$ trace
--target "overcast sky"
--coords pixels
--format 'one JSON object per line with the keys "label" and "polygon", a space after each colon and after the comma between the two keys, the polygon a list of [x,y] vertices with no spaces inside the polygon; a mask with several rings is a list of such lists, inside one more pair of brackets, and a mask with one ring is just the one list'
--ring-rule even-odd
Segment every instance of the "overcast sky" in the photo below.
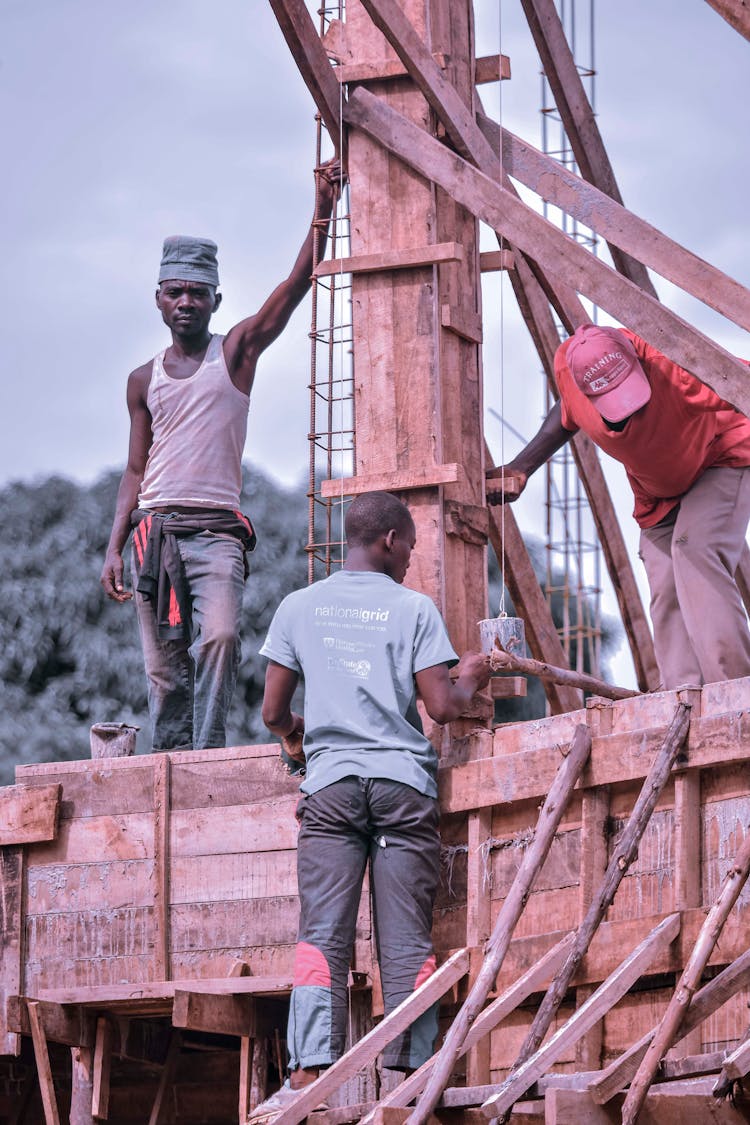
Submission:
{"label": "overcast sky", "polygon": [[[4,0],[1,68],[6,163],[0,187],[6,286],[6,331],[0,482],[55,472],[87,480],[124,461],[128,426],[124,397],[126,375],[168,342],[152,299],[162,239],[176,232],[213,236],[219,244],[224,302],[213,328],[221,332],[256,309],[291,266],[313,210],[314,108],[265,0],[154,2],[150,0]],[[747,140],[750,46],[702,0],[605,0],[596,5],[596,103],[601,131],[628,207],[745,284],[749,284],[747,202],[750,165]],[[283,337],[262,357],[253,398],[246,456],[289,484],[301,480],[307,460],[308,302],[303,304]],[[513,80],[482,89],[486,110],[534,144],[540,144],[540,67],[516,0],[477,0],[477,52],[509,54]],[[503,365],[507,419],[526,437],[536,428],[543,408],[538,366],[508,297],[503,328]],[[750,357],[747,335],[656,278],[661,298],[727,347]],[[497,280],[486,294],[486,402],[499,409]],[[539,526],[540,494],[531,489],[524,519]],[[614,470],[614,486],[626,527],[631,504]],[[497,459],[500,452],[500,425],[490,417],[486,429]],[[578,61],[587,64],[589,47],[581,31]],[[506,435],[506,458],[520,443]],[[588,0],[577,0],[578,14],[588,12]]]}

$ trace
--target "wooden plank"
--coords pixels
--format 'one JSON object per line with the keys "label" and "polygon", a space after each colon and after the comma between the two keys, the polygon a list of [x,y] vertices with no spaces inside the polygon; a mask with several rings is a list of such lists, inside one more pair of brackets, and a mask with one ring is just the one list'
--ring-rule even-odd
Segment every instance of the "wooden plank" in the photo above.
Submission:
{"label": "wooden plank", "polygon": [[169,845],[170,821],[170,766],[168,755],[158,754],[154,757],[153,776],[153,857],[153,933],[154,979],[166,979],[170,977],[169,954]]}
{"label": "wooden plank", "polygon": [[60,1120],[46,1039],[40,1014],[37,1006],[33,1001],[29,1001],[27,1006],[33,1044],[35,1060],[45,1118],[46,1125],[60,1125]]}
{"label": "wooden plank", "polygon": [[[750,950],[746,950],[694,995],[681,1030],[682,1034],[687,1034],[717,1010],[750,981]],[[630,1082],[646,1052],[655,1032],[655,1027],[616,1059],[597,1076],[590,1081],[588,1089],[597,1104],[603,1104],[612,1098]]]}
{"label": "wooden plank", "polygon": [[722,1058],[720,1074],[712,1091],[715,1097],[726,1096],[736,1080],[744,1078],[750,1071],[750,1038],[746,1038],[731,1054]]}
{"label": "wooden plank", "polygon": [[[489,805],[505,804],[537,798],[545,794],[554,775],[555,761],[540,739],[539,749],[516,751],[508,747],[508,753],[440,769],[438,779],[442,813],[456,813]],[[664,725],[648,729],[634,729],[594,739],[592,754],[581,785],[586,788],[638,780],[646,776],[664,733]],[[750,760],[750,712],[737,712],[734,716],[701,718],[693,721],[679,769],[696,770]],[[554,745],[556,741],[553,737],[548,745]]]}
{"label": "wooden plank", "polygon": [[495,251],[484,251],[479,254],[480,264],[480,269],[482,273],[491,272],[497,272],[507,270],[513,270],[516,264],[512,251],[506,250],[499,250]]}
{"label": "wooden plank", "polygon": [[[600,134],[594,112],[586,94],[581,75],[567,41],[561,21],[552,0],[522,0],[522,5],[546,75],[582,176],[616,201],[622,203],[614,172]],[[647,272],[642,263],[624,254],[616,246],[610,249],[617,270],[647,293],[656,296]]]}
{"label": "wooden plank", "polygon": [[[91,1046],[93,1042],[93,1025],[90,1014],[79,1006],[65,1005],[47,1001],[35,1001],[39,1017],[44,1027],[46,1040],[69,1046]],[[21,996],[11,996],[8,1001],[8,1025],[17,1034],[31,1035],[31,1027],[26,1002]]]}
{"label": "wooden plank", "polygon": [[172,1021],[173,1026],[189,1030],[195,1030],[250,1038],[256,1034],[255,1023],[256,1010],[253,997],[249,995],[230,995],[183,989],[175,989],[173,1003]]}
{"label": "wooden plank", "polygon": [[275,852],[254,852],[223,855],[219,861],[213,856],[184,857],[173,861],[170,868],[170,900],[173,907],[188,904],[297,896],[296,851],[288,850]]}
{"label": "wooden plank", "polygon": [[340,132],[340,93],[338,83],[304,0],[270,0],[271,6],[293,57],[326,125],[332,141],[338,152]]}
{"label": "wooden plank", "polygon": [[750,290],[671,239],[600,190],[573,173],[556,160],[539,151],[481,113],[477,119],[483,133],[496,152],[502,143],[503,163],[505,172],[610,242],[616,245],[678,286],[745,329],[750,329]]}
{"label": "wooden plank", "polygon": [[[707,1092],[698,1092],[688,1086],[676,1090],[675,1083],[652,1088],[639,1119],[639,1125],[683,1125],[687,1123],[705,1125],[739,1125],[746,1120],[746,1116],[728,1103],[719,1103]],[[603,1107],[596,1105],[585,1091],[561,1088],[551,1088],[545,1096],[546,1121],[559,1125],[620,1125],[619,1105],[615,1101],[611,1106]]]}
{"label": "wooden plank", "polygon": [[750,41],[750,12],[748,8],[747,0],[707,0],[711,7],[737,31]]}
{"label": "wooden plank", "polygon": [[43,864],[90,862],[103,859],[122,860],[151,858],[153,843],[153,816],[148,812],[126,815],[112,814],[61,821],[57,837],[54,841],[36,844],[34,850],[34,861]]}
{"label": "wooden plank", "polygon": [[7,1008],[9,1000],[20,993],[22,989],[24,951],[23,946],[24,925],[23,921],[25,852],[23,848],[4,847],[0,849],[0,1054],[15,1055],[20,1053],[21,1045],[16,1030],[11,1027]]}
{"label": "wooden plank", "polygon": [[[345,63],[336,67],[334,73],[337,80],[342,84],[346,83],[380,81],[396,78],[404,78],[407,74],[405,67],[397,60],[388,60],[382,59],[374,62],[360,61]],[[436,52],[433,56],[437,66],[444,67],[446,63],[444,54]]]}
{"label": "wooden plank", "polygon": [[261,976],[149,981],[139,983],[41,990],[36,999],[54,1004],[111,1007],[125,1003],[156,1001],[171,1002],[176,990],[181,991],[222,995],[271,995],[291,992],[292,976],[285,977],[271,977]]}
{"label": "wooden plank", "polygon": [[455,306],[444,304],[441,308],[441,326],[462,338],[479,344],[483,341],[482,319],[481,314],[466,309],[460,306]]}
{"label": "wooden plank", "polygon": [[169,855],[174,859],[191,856],[233,854],[241,852],[284,851],[296,848],[298,829],[295,813],[299,792],[284,798],[250,804],[191,810],[173,811],[170,818]]}
{"label": "wooden plank", "polygon": [[447,262],[460,262],[464,260],[464,249],[458,242],[443,242],[419,247],[403,248],[369,254],[361,254],[344,258],[326,259],[316,266],[314,274],[317,278],[339,274],[368,273],[425,267]]}
{"label": "wooden plank", "polygon": [[492,1119],[506,1112],[522,1095],[550,1066],[612,1007],[633,985],[651,964],[659,950],[664,950],[674,939],[680,931],[680,915],[675,913],[656,926],[649,935],[618,967],[575,1014],[522,1065],[503,1082],[496,1093],[484,1102],[482,1108],[487,1118]]}
{"label": "wooden plank", "polygon": [[421,468],[375,474],[367,474],[354,477],[322,481],[321,494],[323,498],[338,498],[343,495],[349,497],[376,490],[399,492],[432,487],[459,482],[464,476],[462,467],[456,463],[438,465],[428,465]]}
{"label": "wooden plank", "polygon": [[511,79],[511,62],[509,55],[495,55],[480,56],[475,59],[475,84],[479,85],[491,82]]}
{"label": "wooden plank", "polygon": [[114,1032],[112,1024],[108,1018],[104,1016],[97,1017],[93,1065],[92,1116],[99,1120],[107,1120],[109,1115],[109,1103],[111,1066]]}
{"label": "wooden plank", "polygon": [[[466,930],[466,944],[470,947],[483,949],[492,929],[491,906],[491,897],[489,893],[490,865],[490,848],[492,833],[492,809],[485,809],[469,814],[467,831]],[[490,1065],[489,1038],[485,1037],[477,1043],[467,1059],[467,1079],[472,1085],[490,1080]],[[472,967],[470,982],[475,974]]]}
{"label": "wooden plank", "polygon": [[111,909],[152,906],[153,901],[152,881],[153,875],[153,863],[150,859],[140,860],[116,860],[79,864],[37,864],[32,855],[32,864],[27,868],[26,885],[26,918],[75,912],[100,911],[104,907]]}
{"label": "wooden plank", "polygon": [[[607,835],[610,806],[609,790],[607,786],[584,792],[581,805],[582,825],[581,830],[579,902],[580,906],[580,921],[584,919],[594,897],[595,891],[604,877],[607,864]],[[581,1038],[576,1046],[576,1065],[580,1070],[598,1069],[601,1064],[602,1040],[602,1023],[598,1023]],[[576,1007],[580,1006],[591,996],[592,986],[584,986],[576,991]],[[587,709],[587,716],[592,714],[592,709]]]}
{"label": "wooden plank", "polygon": [[13,785],[0,788],[0,846],[19,845],[56,839],[60,809],[61,785],[44,786]]}
{"label": "wooden plank", "polygon": [[494,700],[501,699],[524,697],[527,695],[527,679],[522,676],[513,676],[504,675],[500,676],[493,676],[490,681],[489,688],[491,696]]}
{"label": "wooden plank", "polygon": [[456,952],[430,977],[378,1025],[366,1035],[310,1085],[304,1091],[290,1108],[282,1112],[275,1120],[275,1125],[297,1125],[324,1099],[355,1073],[375,1058],[389,1042],[404,1030],[423,1012],[442,996],[468,971],[469,963],[468,951],[464,949]]}
{"label": "wooden plank", "polygon": [[416,171],[448,192],[454,199],[532,256],[540,269],[565,282],[638,333],[675,362],[690,371],[740,411],[750,412],[750,376],[742,363],[625,277],[620,275],[479,170],[469,164],[360,87],[349,99],[345,113],[348,122],[364,131]]}

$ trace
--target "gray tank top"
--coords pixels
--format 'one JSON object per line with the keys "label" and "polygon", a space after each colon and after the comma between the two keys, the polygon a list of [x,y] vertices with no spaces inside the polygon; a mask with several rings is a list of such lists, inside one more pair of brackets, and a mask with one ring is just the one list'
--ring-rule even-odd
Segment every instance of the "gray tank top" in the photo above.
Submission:
{"label": "gray tank top", "polygon": [[234,510],[239,508],[242,479],[241,462],[246,435],[249,397],[237,389],[231,381],[224,358],[222,335],[213,335],[202,364],[193,376],[185,379],[172,379],[164,368],[164,351],[155,357],[146,401],[152,420],[153,441],[148,457],[138,502],[141,509],[168,506],[191,506]]}

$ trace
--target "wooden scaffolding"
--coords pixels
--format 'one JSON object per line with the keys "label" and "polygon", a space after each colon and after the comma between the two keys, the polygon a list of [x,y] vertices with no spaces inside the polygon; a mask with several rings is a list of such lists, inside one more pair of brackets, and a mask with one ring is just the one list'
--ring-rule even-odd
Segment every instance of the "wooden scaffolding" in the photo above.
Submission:
{"label": "wooden scaffolding", "polygon": [[[577,434],[573,454],[595,518],[643,696],[612,702],[545,680],[550,718],[492,728],[493,699],[515,689],[505,677],[457,723],[428,731],[439,752],[444,871],[433,927],[440,968],[400,1010],[383,1019],[368,893],[362,896],[350,984],[350,1049],[281,1120],[280,1125],[439,1120],[464,1125],[496,1119],[566,1123],[747,1121],[742,1080],[750,1068],[747,1028],[750,902],[743,887],[750,865],[750,679],[659,694],[651,634],[611,499],[592,442]],[[476,621],[487,616],[486,544],[503,559],[507,584],[536,659],[564,668],[565,656],[511,509],[487,508],[484,475],[493,468],[482,434],[481,271],[505,268],[550,382],[559,320],[568,331],[587,318],[581,299],[590,299],[748,413],[750,384],[745,366],[658,302],[646,266],[749,330],[750,292],[625,209],[552,0],[521,0],[581,174],[579,178],[484,114],[476,85],[508,74],[508,59],[474,57],[472,0],[351,0],[324,14],[322,36],[303,0],[269,0],[334,144],[345,156],[351,188],[349,256],[318,264],[315,277],[351,276],[355,475],[321,482],[319,500],[328,504],[375,487],[402,494],[415,517],[418,544],[408,581],[431,596],[444,614],[456,649],[477,647]],[[41,1122],[241,1122],[284,1070],[283,1035],[296,936],[295,783],[283,773],[275,745],[21,767],[14,785],[1,792],[0,1114],[17,1125]],[[399,1084],[377,1064],[384,1043],[439,998],[445,1043],[429,1067]],[[611,246],[611,268],[522,202],[509,176],[593,229]],[[750,38],[745,4],[725,0],[714,7]],[[498,252],[479,253],[478,222],[498,233]],[[737,578],[750,598],[747,551]]]}

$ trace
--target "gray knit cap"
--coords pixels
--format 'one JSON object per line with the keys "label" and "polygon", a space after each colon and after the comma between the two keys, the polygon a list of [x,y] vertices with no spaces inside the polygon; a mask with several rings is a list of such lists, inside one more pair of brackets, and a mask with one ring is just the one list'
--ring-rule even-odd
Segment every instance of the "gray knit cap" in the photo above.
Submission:
{"label": "gray knit cap", "polygon": [[217,244],[209,239],[183,235],[169,236],[164,242],[158,282],[176,279],[203,283],[214,286],[219,286],[217,255]]}

